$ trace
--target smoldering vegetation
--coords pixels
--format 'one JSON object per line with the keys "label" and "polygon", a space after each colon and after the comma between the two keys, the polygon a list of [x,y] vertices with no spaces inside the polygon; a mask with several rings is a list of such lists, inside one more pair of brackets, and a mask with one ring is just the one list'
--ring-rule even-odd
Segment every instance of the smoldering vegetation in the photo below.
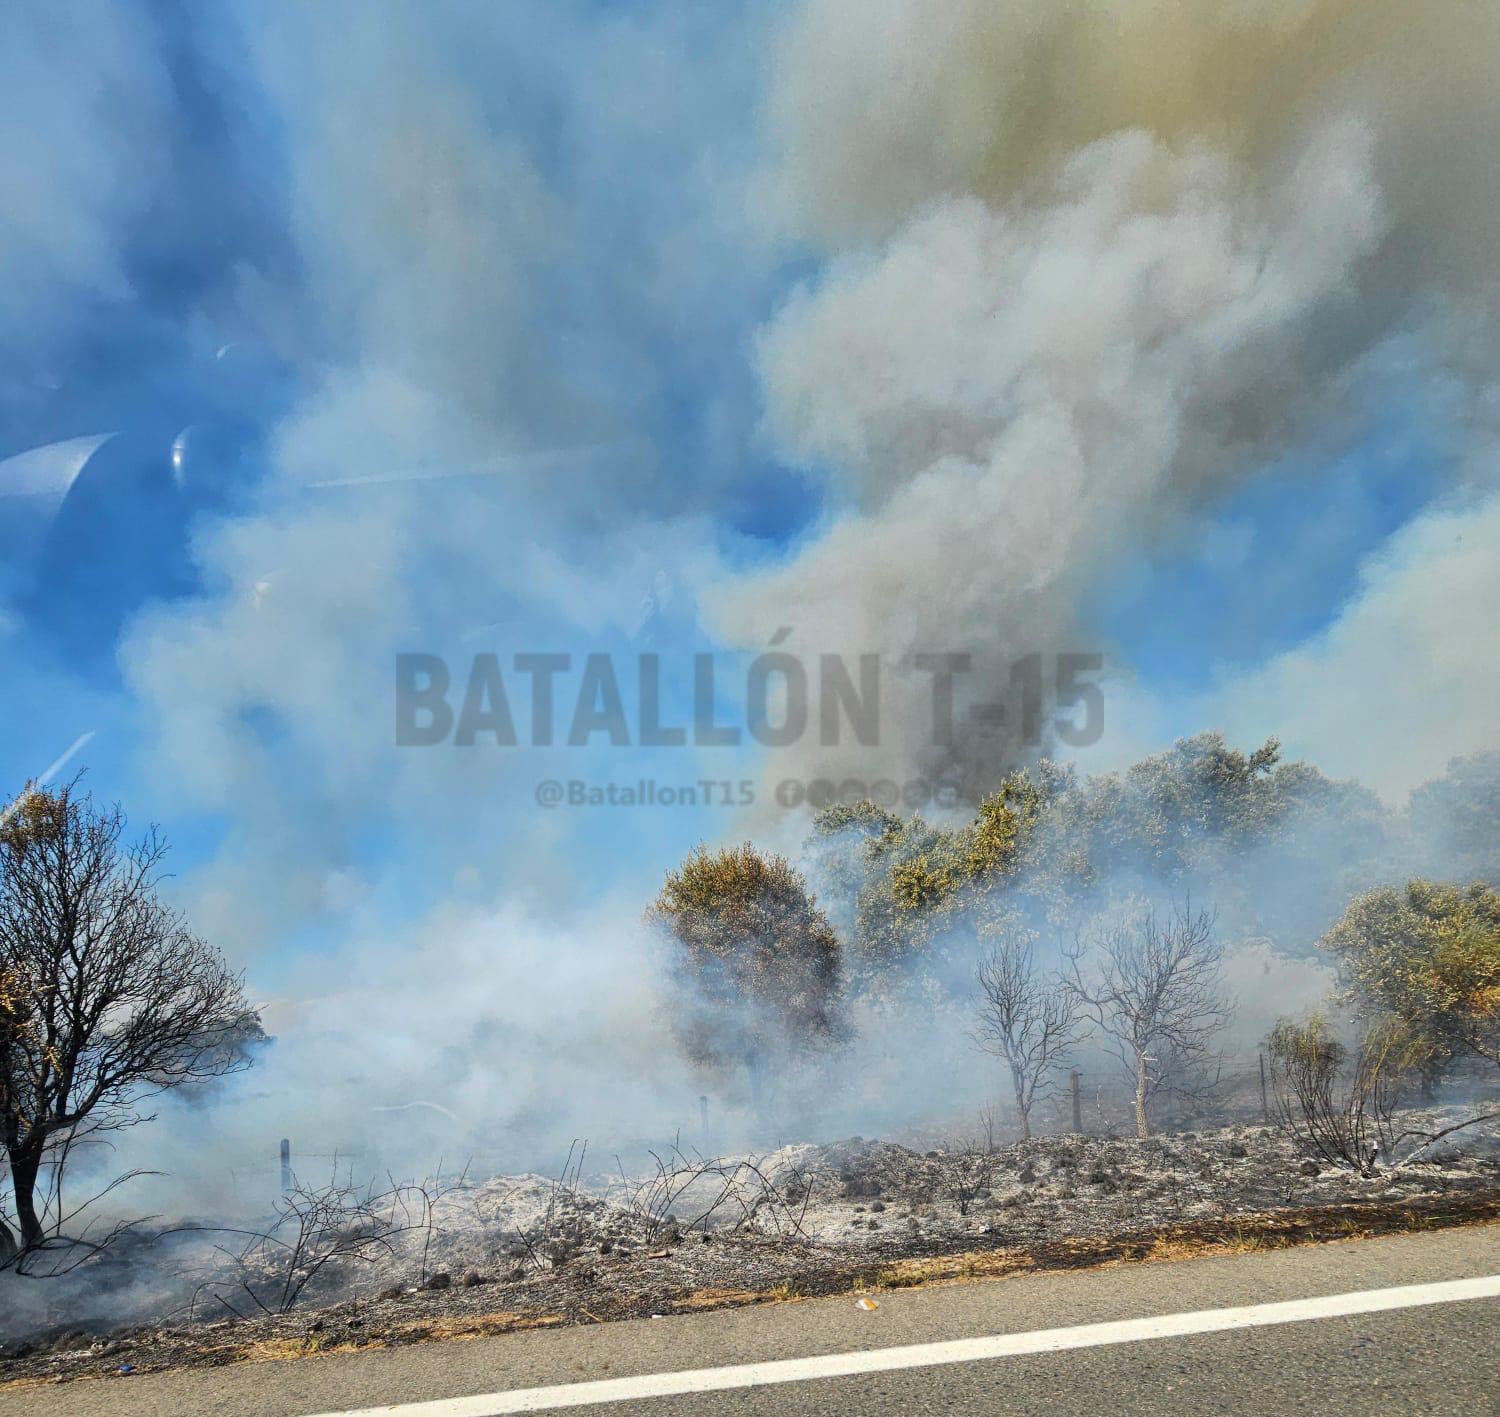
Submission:
{"label": "smoldering vegetation", "polygon": [[[1485,1204],[1499,1186],[1500,899],[1483,856],[1500,760],[1465,760],[1399,810],[1265,746],[1247,755],[1204,735],[1115,776],[1085,777],[1046,762],[1012,775],[969,816],[938,824],[853,802],[820,812],[795,863],[751,846],[693,852],[646,912],[638,953],[612,962],[605,986],[634,973],[643,1004],[603,1022],[585,988],[522,997],[530,1028],[506,1047],[490,1029],[461,1072],[525,1063],[531,1072],[492,1080],[499,1109],[478,1127],[464,1115],[465,1087],[434,1088],[445,1100],[389,1106],[358,1150],[324,1150],[347,1118],[302,1125],[280,1172],[270,1117],[318,1115],[321,1079],[288,1066],[343,1067],[348,1093],[377,1086],[370,1053],[244,1031],[223,1061],[108,1141],[62,1132],[46,1159],[57,1196],[100,1189],[153,1138],[163,1156],[199,1155],[179,1177],[130,1176],[79,1224],[65,1205],[49,1211],[47,1236],[4,1275],[6,1360],[14,1373],[107,1371],[111,1361],[177,1361],[260,1343],[366,1342],[489,1315],[601,1317],[775,1293],[790,1272],[818,1285],[866,1260],[1160,1232],[1170,1226],[1356,1204]],[[579,1038],[561,1023],[567,997],[599,1031]],[[267,1109],[266,1082],[294,1080],[301,1093]],[[252,1147],[260,1157],[226,1190],[220,1173]],[[10,989],[12,1046],[26,1023],[23,989]],[[402,1168],[424,1144],[435,1159],[423,1170]],[[392,1039],[391,1068],[416,1041]],[[610,1075],[634,1055],[640,1077]]]}
{"label": "smoldering vegetation", "polygon": [[[1491,832],[1500,756],[1462,759],[1398,811],[1356,783],[1334,781],[1306,762],[1284,762],[1274,740],[1247,754],[1206,733],[1119,773],[1086,776],[1045,760],[1009,776],[971,812],[938,823],[860,802],[828,807],[814,818],[798,859],[803,885],[794,907],[779,886],[772,921],[741,852],[691,858],[669,881],[655,912],[666,910],[688,1026],[676,1036],[690,1054],[706,1029],[721,1051],[710,1089],[720,1099],[774,1115],[784,1132],[804,1124],[836,1132],[903,1130],[1001,1102],[1006,1126],[1021,1124],[1015,1085],[1039,1102],[1054,1099],[1073,1070],[1086,1096],[1132,1093],[1144,1079],[1147,1126],[1169,1122],[1259,1079],[1263,1044],[1281,1018],[1328,1014],[1334,1028],[1357,1032],[1379,1014],[1410,1013],[1428,1051],[1422,1086],[1469,1089],[1466,1060],[1485,1056],[1484,1040],[1451,1037],[1451,1026],[1466,1010],[1492,1028],[1493,923],[1463,907],[1433,932],[1470,932],[1472,959],[1436,961],[1413,919],[1387,922],[1426,962],[1456,1010],[1380,997],[1380,979],[1358,979],[1366,944],[1348,940],[1346,912],[1364,909],[1368,892],[1432,878],[1486,891],[1500,878]],[[1167,968],[1165,1016],[1133,1019],[1123,1007],[1147,968]],[[783,948],[796,938],[821,942],[828,927],[839,940],[838,975],[830,975],[821,949]],[[993,996],[998,973],[1011,998]]]}
{"label": "smoldering vegetation", "polygon": [[[935,1276],[1013,1272],[1106,1260],[1254,1250],[1307,1238],[1343,1238],[1416,1224],[1448,1224],[1492,1217],[1500,1204],[1500,1129],[1485,1129],[1464,1148],[1437,1148],[1410,1170],[1369,1176],[1310,1160],[1294,1135],[1281,1128],[1241,1125],[1136,1140],[1109,1134],[1066,1134],[1007,1144],[975,1135],[788,1145],[763,1154],[711,1157],[669,1145],[637,1176],[581,1170],[579,1147],[555,1176],[459,1177],[413,1189],[424,1200],[393,1229],[388,1216],[345,1211],[341,1227],[285,1230],[301,1248],[256,1245],[253,1255],[178,1236],[153,1246],[157,1287],[133,1323],[99,1324],[100,1303],[58,1290],[33,1313],[30,1333],[7,1340],[0,1360],[9,1379],[54,1380],[193,1364],[286,1357],[778,1300],[849,1289],[878,1293]],[[121,1251],[99,1273],[114,1304],[141,1299],[139,1258]],[[1455,1114],[1444,1109],[1407,1114],[1405,1124],[1439,1131]],[[345,1189],[337,1183],[299,1193],[293,1210]],[[306,1279],[292,1303],[280,1301]]]}
{"label": "smoldering vegetation", "polygon": [[[1496,490],[1492,269],[1473,233],[1493,230],[1496,13],[1457,1],[1327,0],[1214,8],[1013,6],[810,0],[778,17],[765,97],[768,149],[748,139],[763,22],[561,16],[533,38],[490,8],[410,7],[371,30],[339,6],[201,22],[276,250],[237,257],[190,323],[264,341],[297,372],[262,499],[194,536],[203,589],[132,621],[116,649],[162,815],[218,818],[225,838],[188,886],[197,938],[138,894],[147,945],[93,970],[16,890],[0,938],[0,1099],[5,1115],[0,1315],[11,1341],[82,1353],[70,1371],[112,1371],[119,1324],[189,1323],[156,1353],[301,1351],[471,1316],[663,1312],[880,1257],[1236,1212],[1491,1188],[1500,769],[1493,747]],[[635,635],[640,591],[677,594],[660,634],[758,650],[795,624],[800,652],[879,650],[899,674],[879,745],[798,743],[773,769],[804,780],[955,775],[970,804],[943,821],[847,802],[774,843],[699,852],[654,890],[600,900],[598,844],[500,809],[504,757],[391,754],[381,703],[390,656],[417,643],[469,653],[476,617],[506,646]],[[66,352],[79,292],[106,289],[173,211],[235,213],[192,163],[184,191],[99,180],[113,169],[153,173],[183,117],[166,104],[152,26],[67,23],[61,45],[25,29],[17,52],[53,81],[23,86],[58,121],[18,248],[25,308],[1,332],[13,401]],[[997,702],[1017,661],[1099,640],[1098,613],[1133,567],[1197,549],[1239,587],[1190,651],[1215,659],[1199,719],[1316,745],[1325,768],[1203,736],[1111,775],[1044,764],[995,780],[1026,746],[969,710]],[[562,495],[553,466],[518,464],[500,492],[305,503],[310,484],[401,466],[469,468],[495,451],[648,442]],[[1324,492],[1330,463],[1386,444],[1394,423],[1424,470],[1399,529],[1367,516],[1383,485],[1351,475],[1348,510],[1227,536],[1225,516],[1246,489]],[[720,516],[768,477],[755,429],[822,502],[770,558],[725,552]],[[255,957],[334,905],[347,930],[297,959],[258,1012],[213,948]],[[932,745],[929,678],[904,671],[933,648],[973,653],[954,745]],[[69,695],[24,635],[10,661],[16,703],[51,723]],[[385,864],[432,913],[398,922],[358,847],[374,824],[390,832]],[[103,94],[144,121],[103,124],[72,100]],[[1331,557],[1359,575],[1337,592],[1311,572]],[[1081,102],[1038,102],[1038,73]],[[98,1006],[57,1014],[65,984]],[[542,918],[483,899],[545,900]],[[1110,723],[1135,728],[1113,684]]]}

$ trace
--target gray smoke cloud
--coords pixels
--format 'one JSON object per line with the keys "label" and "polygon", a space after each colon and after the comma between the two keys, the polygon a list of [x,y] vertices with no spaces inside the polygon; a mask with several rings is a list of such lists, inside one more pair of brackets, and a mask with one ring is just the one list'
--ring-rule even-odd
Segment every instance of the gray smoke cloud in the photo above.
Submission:
{"label": "gray smoke cloud", "polygon": [[[8,7],[0,69],[0,179],[8,196],[8,214],[0,240],[0,258],[11,275],[0,294],[0,355],[7,370],[24,350],[31,377],[45,381],[57,375],[51,361],[90,302],[121,294],[127,284],[119,247],[127,227],[144,209],[165,143],[168,76],[153,47],[150,25],[140,12],[65,1],[56,5]],[[12,392],[0,385],[0,400]]]}
{"label": "gray smoke cloud", "polygon": [[[1472,4],[1248,0],[1191,11],[1163,0],[1098,4],[812,0],[789,9],[756,91],[758,28],[669,10],[655,20],[554,6],[524,39],[489,7],[338,4],[233,11],[234,60],[277,116],[290,195],[289,268],[241,272],[235,318],[300,370],[302,397],[275,435],[273,481],[253,514],[202,529],[195,549],[209,592],[141,618],[121,649],[158,812],[224,821],[224,837],[175,888],[199,930],[248,966],[278,1044],[216,1099],[126,1138],[118,1161],[161,1165],[207,1208],[229,1156],[269,1167],[279,1136],[327,1135],[399,1165],[472,1151],[539,1165],[576,1133],[662,1138],[692,1113],[700,1085],[674,1055],[661,959],[633,922],[688,828],[634,817],[595,841],[531,808],[529,786],[578,760],[393,750],[389,707],[397,651],[630,644],[643,594],[670,569],[675,635],[691,641],[699,602],[725,642],[756,652],[792,625],[791,650],[882,653],[890,667],[879,746],[778,752],[774,777],[863,778],[958,770],[976,787],[1019,750],[1012,738],[967,731],[952,750],[931,743],[931,686],[915,655],[966,650],[976,662],[958,707],[1005,696],[1011,660],[1095,646],[1096,587],[1116,563],[1198,533],[1220,500],[1284,452],[1346,448],[1388,380],[1428,391],[1449,411],[1453,494],[1369,565],[1358,598],[1322,637],[1206,696],[1201,720],[1252,746],[1270,734],[1393,795],[1492,739],[1493,633],[1493,346],[1488,336],[1500,15]],[[964,1109],[989,1091],[962,1003],[913,995],[894,1013],[860,1003],[855,1039],[781,1116],[866,1120]],[[156,65],[124,18],[88,39],[88,60],[134,120],[88,137],[38,210],[66,208],[66,222],[20,229],[55,254],[54,292],[111,281],[110,222],[132,199],[113,179],[149,150]],[[827,486],[827,513],[780,564],[755,570],[714,516],[755,482],[756,440]],[[1247,1045],[1277,1010],[1317,999],[1329,976],[1304,956],[1322,923],[1308,914],[1296,941],[1241,941],[1230,961]],[[476,484],[419,484],[352,498],[314,485],[398,469],[487,467]],[[1110,690],[1115,754],[1159,741],[1150,692]],[[1396,656],[1412,677],[1382,724],[1363,712]],[[598,881],[627,849],[654,861],[623,889]],[[63,48],[32,45],[27,84],[63,67]],[[65,83],[37,96],[79,129]],[[794,850],[803,823],[784,821],[764,838]]]}
{"label": "gray smoke cloud", "polygon": [[[545,900],[569,889],[561,822],[514,829],[537,780],[584,764],[533,754],[394,751],[393,668],[398,651],[444,652],[460,667],[476,652],[628,645],[644,595],[669,567],[690,630],[693,585],[713,573],[721,543],[706,514],[744,473],[733,376],[716,377],[724,328],[754,281],[731,238],[734,215],[720,191],[734,169],[735,62],[720,53],[716,90],[693,56],[710,37],[685,14],[601,21],[563,10],[534,24],[500,22],[489,8],[391,5],[371,24],[362,6],[330,5],[269,17],[252,5],[235,11],[242,65],[287,131],[293,274],[247,273],[242,294],[247,320],[301,370],[303,395],[273,437],[274,479],[255,514],[203,529],[196,551],[212,593],[141,619],[121,655],[148,737],[147,770],[169,804],[229,817],[229,838],[187,886],[203,928],[247,956],[308,918],[327,917],[374,884],[355,862],[371,821],[390,823],[407,852],[402,871],[440,895],[462,873]],[[690,363],[705,395],[708,444],[678,446],[657,357]],[[474,472],[465,479],[321,488],[411,472]]]}
{"label": "gray smoke cloud", "polygon": [[[1187,15],[1177,5],[951,5],[939,18],[918,3],[813,0],[790,20],[774,71],[770,107],[778,157],[762,178],[768,204],[782,224],[824,253],[824,265],[763,330],[758,349],[769,435],[789,459],[823,471],[835,502],[825,531],[785,564],[726,587],[714,602],[720,627],[735,642],[757,646],[784,623],[834,645],[884,650],[898,673],[924,651],[973,654],[972,702],[1003,698],[1008,665],[1023,654],[1091,648],[1091,595],[1118,560],[1189,535],[1222,497],[1279,456],[1349,445],[1386,377],[1445,400],[1456,482],[1492,482],[1492,360],[1475,346],[1472,313],[1490,299],[1495,190],[1482,169],[1499,114],[1485,70],[1500,41],[1496,19],[1460,2],[1425,8],[1301,0],[1221,6]],[[801,770],[834,779],[950,767],[948,751],[931,743],[927,678],[914,674],[876,761],[818,753]],[[1013,735],[972,728],[955,750],[962,773],[982,785],[1022,749]],[[1434,754],[1382,778],[1410,787]]]}

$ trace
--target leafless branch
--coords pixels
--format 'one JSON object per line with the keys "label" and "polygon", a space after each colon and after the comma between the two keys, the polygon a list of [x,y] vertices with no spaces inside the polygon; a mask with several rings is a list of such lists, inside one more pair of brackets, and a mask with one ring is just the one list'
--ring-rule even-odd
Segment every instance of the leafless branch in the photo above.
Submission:
{"label": "leafless branch", "polygon": [[27,1252],[64,1243],[61,1192],[67,1161],[79,1140],[143,1122],[142,1100],[175,1087],[233,1071],[246,1061],[236,1042],[252,1028],[239,977],[157,897],[167,848],[153,829],[132,847],[122,843],[126,820],[119,808],[99,809],[74,783],[55,791],[28,786],[0,824],[0,1139],[8,1158],[16,1228],[0,1225],[0,1264],[22,1267]]}
{"label": "leafless branch", "polygon": [[1077,1039],[1082,1013],[1082,1001],[1060,981],[1046,978],[1036,967],[1032,937],[1019,931],[1008,929],[977,971],[981,995],[979,1025],[974,1039],[980,1048],[1002,1059],[1008,1069],[1016,1110],[1025,1139],[1031,1139],[1031,1112],[1036,1099],[1049,1093],[1053,1075]]}
{"label": "leafless branch", "polygon": [[423,1280],[437,1201],[461,1184],[463,1180],[392,1183],[379,1190],[374,1182],[361,1185],[346,1174],[341,1180],[336,1159],[329,1182],[316,1186],[298,1183],[277,1202],[273,1223],[265,1231],[217,1231],[245,1235],[245,1243],[233,1250],[215,1245],[223,1263],[199,1284],[199,1290],[238,1313],[223,1295],[226,1289],[241,1291],[264,1314],[284,1314],[295,1308],[306,1290],[324,1274],[373,1263],[396,1253],[399,1240],[416,1233],[424,1234]]}
{"label": "leafless branch", "polygon": [[[1433,1131],[1411,1126],[1397,1129],[1397,1110],[1420,1082],[1420,1055],[1412,1051],[1410,1038],[1400,1027],[1378,1022],[1367,1026],[1351,1049],[1330,1034],[1319,1018],[1300,1023],[1283,1019],[1267,1040],[1275,1103],[1280,1124],[1327,1164],[1368,1176],[1383,1168],[1393,1171],[1416,1165],[1441,1139],[1500,1115],[1496,1111],[1475,1115]],[[1403,1146],[1415,1143],[1401,1156]]]}

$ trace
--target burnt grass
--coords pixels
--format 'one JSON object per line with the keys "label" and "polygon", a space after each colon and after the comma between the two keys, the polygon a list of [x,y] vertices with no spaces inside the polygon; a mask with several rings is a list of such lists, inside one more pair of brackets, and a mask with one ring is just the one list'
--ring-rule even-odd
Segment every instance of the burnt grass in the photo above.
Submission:
{"label": "burnt grass", "polygon": [[[767,1233],[753,1219],[693,1226],[691,1205],[678,1206],[678,1218],[642,1223],[617,1196],[574,1194],[550,1212],[556,1233],[527,1248],[527,1261],[497,1228],[498,1200],[521,1189],[520,1177],[486,1182],[448,1220],[436,1270],[364,1273],[332,1303],[315,1296],[291,1314],[240,1319],[226,1316],[92,1332],[62,1324],[0,1348],[0,1386],[117,1377],[189,1366],[217,1366],[704,1310],[963,1279],[993,1278],[1127,1261],[1151,1261],[1500,1221],[1500,1166],[1493,1133],[1404,1171],[1367,1178],[1315,1164],[1274,1128],[1237,1127],[1140,1141],[1078,1136],[1046,1137],[989,1151],[926,1151],[856,1138],[830,1146],[787,1147],[759,1159],[759,1169],[779,1187],[783,1234]],[[797,1216],[796,1234],[784,1234],[785,1214]]]}

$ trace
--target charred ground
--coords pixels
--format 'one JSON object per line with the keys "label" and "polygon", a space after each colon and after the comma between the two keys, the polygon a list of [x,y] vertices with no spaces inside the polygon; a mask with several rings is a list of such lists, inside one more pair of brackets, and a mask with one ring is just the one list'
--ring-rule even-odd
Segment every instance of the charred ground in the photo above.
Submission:
{"label": "charred ground", "polygon": [[1500,1128],[1477,1129],[1411,1167],[1368,1177],[1320,1166],[1276,1127],[1236,1126],[1148,1139],[1063,1135],[999,1146],[914,1147],[857,1137],[831,1145],[791,1145],[761,1156],[706,1159],[668,1152],[656,1168],[631,1177],[501,1177],[452,1185],[436,1200],[431,1228],[414,1230],[378,1259],[328,1265],[293,1311],[237,1318],[214,1299],[242,1276],[226,1268],[205,1271],[206,1252],[120,1252],[110,1263],[118,1293],[174,1287],[177,1309],[171,1322],[82,1327],[60,1313],[45,1331],[0,1349],[0,1381],[19,1383],[127,1375],[173,1367],[274,1359],[780,1300],[1129,1260],[1150,1260],[1500,1219]]}

